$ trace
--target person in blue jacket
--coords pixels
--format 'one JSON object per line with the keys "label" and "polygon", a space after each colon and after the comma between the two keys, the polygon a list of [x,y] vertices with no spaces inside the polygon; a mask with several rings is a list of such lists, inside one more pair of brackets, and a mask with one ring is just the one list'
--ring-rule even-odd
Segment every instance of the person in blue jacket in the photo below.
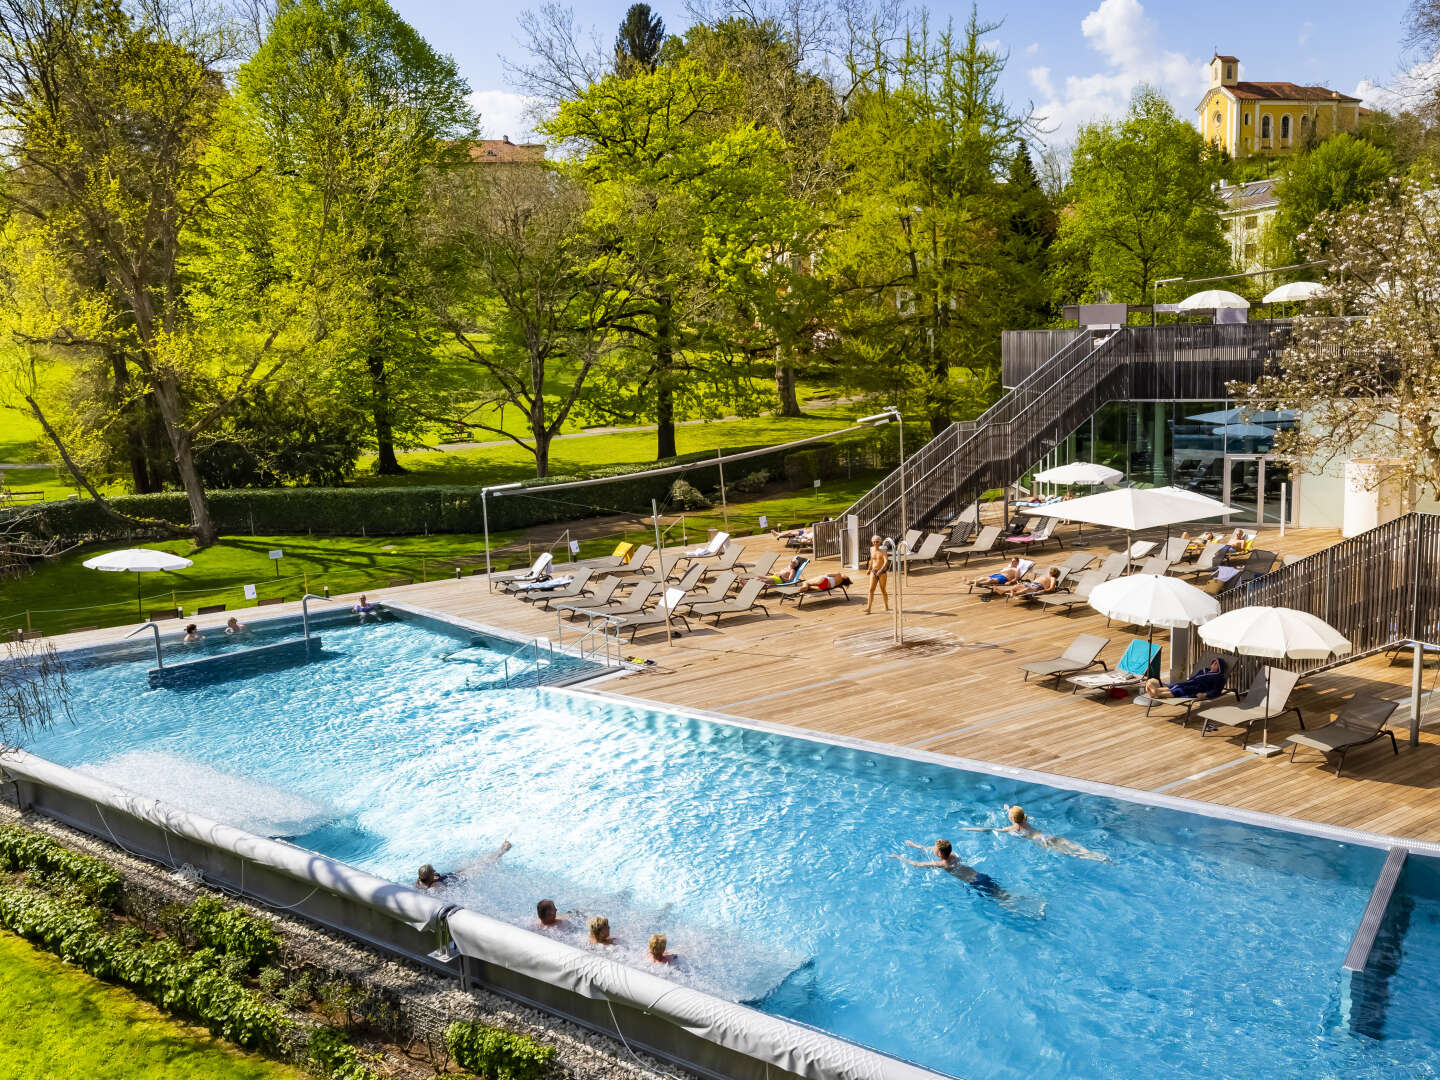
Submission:
{"label": "person in blue jacket", "polygon": [[1145,694],[1156,699],[1165,697],[1192,698],[1201,700],[1217,698],[1225,689],[1227,669],[1225,661],[1217,656],[1206,666],[1196,671],[1189,679],[1167,686],[1154,677],[1146,681]]}

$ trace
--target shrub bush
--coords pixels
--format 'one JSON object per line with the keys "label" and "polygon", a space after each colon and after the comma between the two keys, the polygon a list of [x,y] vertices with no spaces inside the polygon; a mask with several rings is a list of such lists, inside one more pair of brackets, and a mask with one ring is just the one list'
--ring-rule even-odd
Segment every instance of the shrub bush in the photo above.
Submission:
{"label": "shrub bush", "polygon": [[544,1075],[554,1060],[555,1050],[527,1036],[472,1022],[455,1022],[447,1028],[445,1036],[446,1046],[451,1056],[460,1067],[487,1080],[534,1080]]}
{"label": "shrub bush", "polygon": [[709,508],[712,504],[711,500],[686,480],[682,478],[674,481],[668,494],[668,499],[671,506],[691,511]]}
{"label": "shrub bush", "polygon": [[206,896],[193,901],[186,914],[186,925],[201,946],[211,948],[242,963],[246,972],[255,970],[276,953],[280,945],[279,935],[267,921],[239,909],[228,908],[218,897]]}
{"label": "shrub bush", "polygon": [[770,471],[762,468],[747,475],[729,485],[729,490],[735,492],[743,494],[756,494],[762,492],[771,481],[772,475]]}
{"label": "shrub bush", "polygon": [[[442,533],[482,532],[483,520],[480,486],[422,487],[285,488],[212,490],[208,493],[212,515],[221,534],[405,535],[424,531]],[[608,513],[649,511],[651,499],[666,500],[675,477],[630,475],[656,465],[593,470],[590,477],[613,477],[613,482],[547,496],[544,487],[575,478],[558,476],[531,482],[530,495],[510,493],[488,499],[489,528],[496,532]],[[27,505],[22,511],[0,510],[0,527],[9,519],[22,534],[39,538],[58,537],[68,542],[132,540],[167,535],[162,527],[141,528],[109,517],[90,499]],[[184,525],[191,519],[184,492],[169,492],[117,497],[110,501],[115,509],[130,516]],[[686,482],[699,490],[717,488],[720,474],[711,454],[694,454],[655,464],[697,463],[683,475]],[[749,459],[749,463],[779,476],[791,455],[779,451]],[[833,468],[834,448],[822,442],[815,447],[829,448]]]}
{"label": "shrub bush", "polygon": [[0,825],[0,871],[24,871],[44,879],[61,880],[71,885],[90,901],[111,908],[119,901],[122,879],[118,872],[99,859],[72,851],[47,837],[15,825]]}
{"label": "shrub bush", "polygon": [[344,1032],[332,1027],[324,1026],[312,1029],[307,1048],[310,1057],[322,1071],[323,1075],[334,1080],[377,1080],[378,1073],[362,1063],[359,1053]]}
{"label": "shrub bush", "polygon": [[153,941],[135,927],[112,932],[105,925],[103,914],[96,908],[29,889],[0,886],[0,925],[101,979],[122,983],[163,1008],[201,1023],[215,1034],[247,1048],[262,1049],[276,1045],[285,1020],[277,1009],[262,1002],[235,979],[218,970],[219,955],[208,948],[189,954],[173,940]]}
{"label": "shrub bush", "polygon": [[783,461],[784,474],[788,482],[795,487],[811,484],[817,479],[827,479],[838,474],[838,461],[835,446],[827,444],[817,444],[806,449],[786,455]]}

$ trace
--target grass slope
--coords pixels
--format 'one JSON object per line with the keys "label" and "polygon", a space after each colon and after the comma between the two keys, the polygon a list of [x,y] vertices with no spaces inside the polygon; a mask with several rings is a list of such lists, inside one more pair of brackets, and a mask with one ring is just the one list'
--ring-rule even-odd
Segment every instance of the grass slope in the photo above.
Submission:
{"label": "grass slope", "polygon": [[[179,603],[188,615],[200,606],[223,603],[232,611],[253,608],[255,601],[244,598],[243,585],[256,584],[258,598],[281,597],[296,601],[306,588],[318,594],[327,586],[334,595],[383,586],[393,579],[430,580],[453,577],[457,565],[466,573],[484,564],[484,537],[462,533],[421,537],[325,537],[291,536],[231,537],[197,553],[186,540],[159,541],[146,545],[194,558],[194,565],[182,572],[139,575],[145,612]],[[108,545],[72,551],[21,579],[0,582],[0,631],[21,628],[28,626],[54,635],[78,627],[135,624],[137,575],[88,571],[81,563]],[[841,511],[873,485],[875,475],[825,483],[819,491],[792,492],[729,506],[728,530],[737,535],[755,531],[763,514],[770,528],[798,526]],[[608,553],[620,539],[654,543],[651,523],[631,518],[627,526],[596,521],[577,522],[584,557]],[[496,533],[491,535],[492,552],[510,548],[495,558],[498,567],[529,559],[524,533]],[[706,529],[726,527],[719,506],[685,515],[685,535],[703,539]],[[546,547],[562,535],[563,525],[535,529],[530,536]],[[661,518],[669,543],[680,543],[679,517],[672,514]],[[273,549],[284,551],[278,574],[267,553]]]}
{"label": "grass slope", "polygon": [[9,1080],[300,1080],[304,1073],[228,1047],[199,1029],[176,1022],[121,988],[109,986],[56,960],[6,931],[0,931],[0,1050],[0,1072]]}

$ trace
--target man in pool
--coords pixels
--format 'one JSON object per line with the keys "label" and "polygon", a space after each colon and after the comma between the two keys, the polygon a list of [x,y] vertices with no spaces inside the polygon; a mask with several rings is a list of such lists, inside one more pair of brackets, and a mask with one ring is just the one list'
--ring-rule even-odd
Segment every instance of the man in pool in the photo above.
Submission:
{"label": "man in pool", "polygon": [[[912,860],[895,853],[888,856],[910,866],[920,868],[940,869],[959,879],[987,899],[1004,902],[1010,899],[1010,894],[987,875],[963,863],[953,852],[952,846],[948,840],[942,838],[936,840],[933,846],[934,859],[923,861]],[[921,844],[907,840],[905,845],[923,851],[930,850]]]}
{"label": "man in pool", "polygon": [[244,637],[250,635],[249,628],[232,615],[227,621],[225,628],[225,632],[227,636],[236,637]]}
{"label": "man in pool", "polygon": [[555,902],[550,899],[542,899],[537,904],[536,910],[538,922],[542,928],[558,928],[565,926],[565,920],[559,916]]}
{"label": "man in pool", "polygon": [[1025,812],[1020,806],[1006,804],[1004,808],[1010,824],[1001,828],[993,828],[985,826],[967,827],[967,831],[993,832],[998,835],[1008,834],[1032,841],[1040,846],[1057,853],[1090,860],[1110,862],[1108,856],[1089,850],[1072,841],[1056,835],[1043,833],[1033,826]]}
{"label": "man in pool", "polygon": [[511,841],[505,840],[494,852],[465,864],[456,871],[442,874],[437,872],[432,864],[425,864],[420,867],[417,876],[416,887],[423,889],[428,889],[455,884],[478,869],[494,866],[504,854],[512,848]]}
{"label": "man in pool", "polygon": [[182,643],[188,646],[200,644],[204,642],[204,635],[199,632],[197,624],[191,623],[186,626],[185,632]]}

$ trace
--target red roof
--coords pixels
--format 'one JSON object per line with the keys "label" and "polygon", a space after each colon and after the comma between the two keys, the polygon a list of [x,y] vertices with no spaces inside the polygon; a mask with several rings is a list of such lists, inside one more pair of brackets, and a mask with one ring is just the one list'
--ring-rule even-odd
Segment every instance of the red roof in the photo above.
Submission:
{"label": "red roof", "polygon": [[545,160],[545,144],[515,144],[505,137],[498,140],[480,140],[469,147],[470,160],[480,163],[539,163]]}
{"label": "red roof", "polygon": [[1227,87],[1237,98],[1249,100],[1300,101],[1315,102],[1336,101],[1357,103],[1360,99],[1318,86],[1303,86],[1288,82],[1238,82]]}

